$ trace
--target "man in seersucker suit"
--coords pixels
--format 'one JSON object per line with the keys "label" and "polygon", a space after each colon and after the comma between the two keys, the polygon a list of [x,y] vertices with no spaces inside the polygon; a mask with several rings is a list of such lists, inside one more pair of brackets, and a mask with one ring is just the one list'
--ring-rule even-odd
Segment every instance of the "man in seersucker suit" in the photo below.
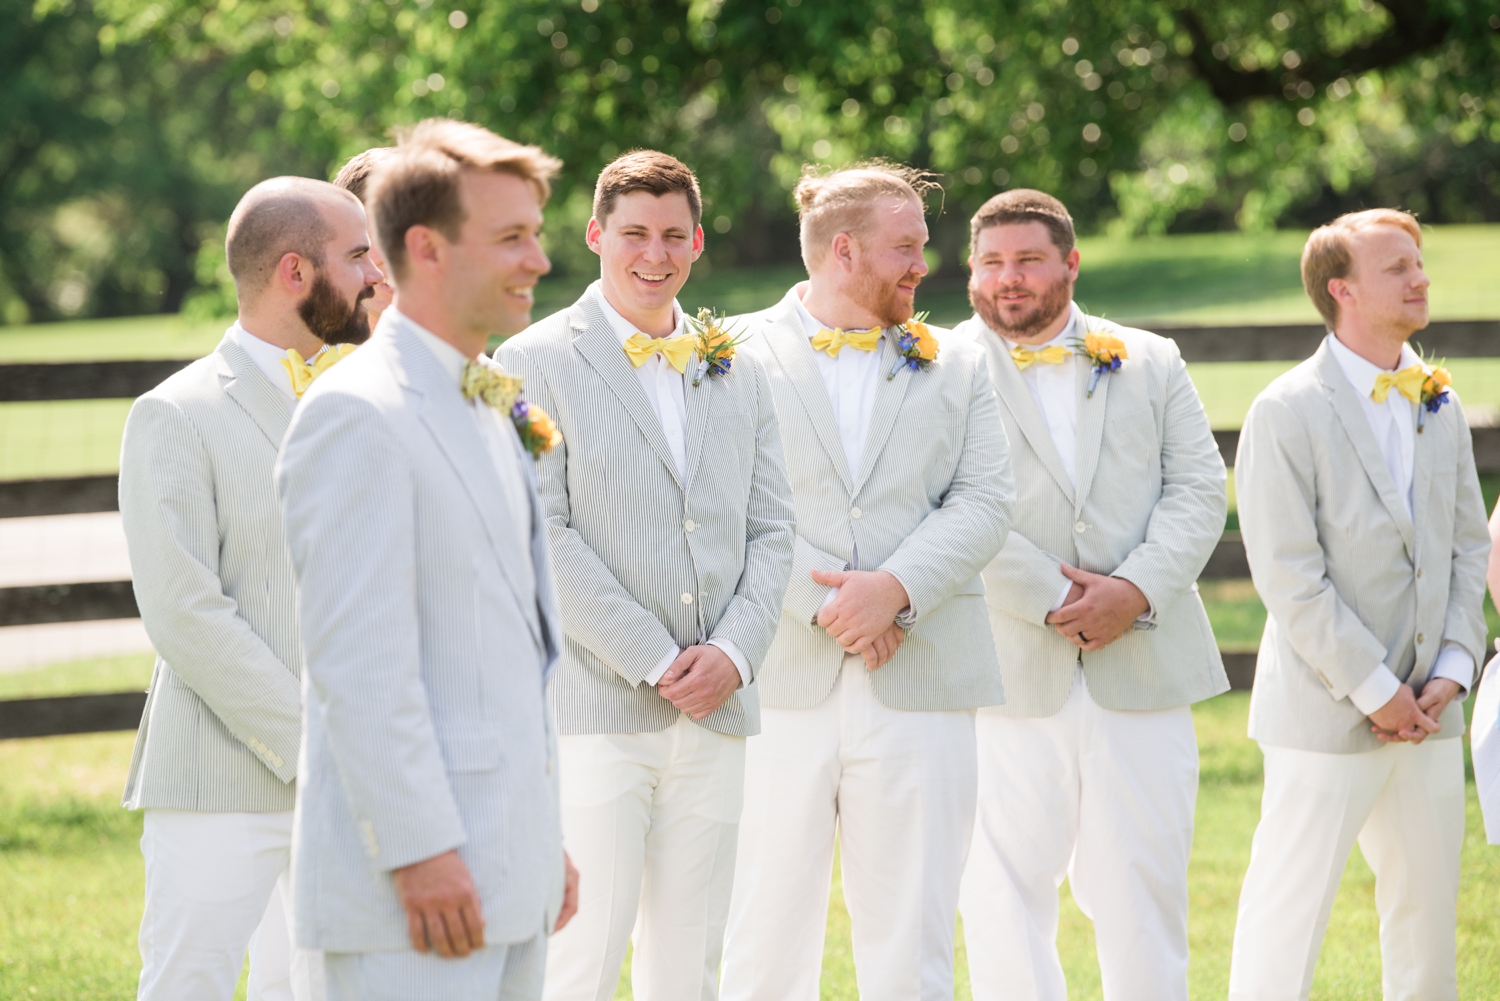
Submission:
{"label": "man in seersucker suit", "polygon": [[243,197],[227,225],[227,260],[238,294],[239,317],[215,350],[137,400],[127,420],[121,453],[120,506],[141,617],[158,655],[125,791],[124,806],[144,810],[145,905],[140,934],[142,999],[231,999],[249,947],[251,999],[305,998],[316,994],[316,959],[292,951],[286,915],[292,903],[287,884],[301,720],[301,652],[296,629],[295,589],[274,489],[273,466],[302,383],[291,374],[320,352],[327,344],[362,341],[370,332],[364,306],[381,274],[369,260],[365,215],[354,196],[324,182],[284,176],[260,183]]}
{"label": "man in seersucker suit", "polygon": [[[1056,948],[1060,882],[1067,876],[1074,897],[1094,925],[1104,993],[1115,1001],[1187,1001],[1188,869],[1198,777],[1197,747],[1190,705],[1229,688],[1196,581],[1223,532],[1226,512],[1225,469],[1203,407],[1173,341],[1086,315],[1071,299],[1080,261],[1071,218],[1062,202],[1042,192],[1018,188],[991,198],[971,220],[970,298],[977,315],[957,327],[985,350],[1009,439],[1019,492],[1012,532],[983,575],[1007,702],[978,712],[979,810],[960,902],[976,1001],[1064,1001],[1067,992]],[[1097,351],[1118,349],[1121,363],[1099,372],[1087,352],[1091,334]]]}
{"label": "man in seersucker suit", "polygon": [[1464,701],[1485,652],[1484,587],[1490,543],[1469,428],[1457,397],[1407,343],[1429,320],[1418,221],[1403,211],[1377,209],[1345,215],[1311,233],[1301,258],[1304,288],[1331,330],[1314,356],[1274,381],[1253,403],[1243,425],[1235,469],[1240,520],[1252,577],[1268,612],[1250,705],[1249,734],[1264,751],[1265,789],[1239,905],[1229,983],[1232,1001],[1307,999],[1330,911],[1354,842],[1375,874],[1384,998],[1388,1001],[1453,1001],[1456,997],[1456,912],[1465,821]]}
{"label": "man in seersucker suit", "polygon": [[774,307],[747,319],[748,348],[767,368],[787,456],[798,521],[794,559],[776,638],[758,683],[764,708],[762,734],[750,740],[743,819],[724,971],[725,998],[810,1001],[818,997],[831,870],[837,830],[860,996],[868,1001],[952,998],[956,900],[975,810],[974,709],[1004,701],[979,575],[1006,539],[1014,497],[1007,447],[983,354],[971,341],[913,322],[914,292],[925,273],[924,176],[908,168],[876,163],[805,175],[797,187],[803,257],[809,276]]}
{"label": "man in seersucker suit", "polygon": [[564,443],[541,462],[541,490],[560,587],[565,652],[551,688],[558,720],[564,840],[583,874],[578,918],[551,946],[545,995],[549,1001],[611,1000],[633,932],[633,995],[641,1001],[712,1000],[717,988],[741,802],[746,737],[760,729],[755,679],[773,637],[792,556],[792,505],[766,374],[753,358],[740,355],[725,370],[701,371],[697,340],[675,299],[703,246],[698,182],[687,165],[661,152],[635,151],[613,161],[599,176],[586,242],[600,257],[600,279],[575,303],[501,346],[496,359],[527,380],[533,395],[557,419]]}
{"label": "man in seersucker suit", "polygon": [[550,266],[537,240],[555,159],[473,125],[436,118],[416,125],[376,170],[368,203],[398,293],[368,343],[312,385],[287,435],[276,475],[296,577],[308,691],[295,838],[296,929],[300,944],[325,951],[328,995],[336,1001],[411,1001],[416,998],[530,1001],[539,996],[547,934],[567,921],[576,879],[566,869],[557,816],[555,745],[545,689],[561,644],[549,559],[532,463],[521,437],[541,415],[518,406],[515,382],[483,356],[489,334],[525,325],[537,280]]}

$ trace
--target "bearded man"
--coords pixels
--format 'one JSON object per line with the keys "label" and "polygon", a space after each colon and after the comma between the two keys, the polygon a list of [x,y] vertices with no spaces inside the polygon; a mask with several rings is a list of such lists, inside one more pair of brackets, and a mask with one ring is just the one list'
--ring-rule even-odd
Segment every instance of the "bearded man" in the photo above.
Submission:
{"label": "bearded man", "polygon": [[974,710],[1004,700],[979,574],[1005,541],[1014,498],[1007,446],[982,352],[967,340],[914,321],[914,294],[927,270],[921,172],[873,162],[825,174],[807,171],[797,188],[803,258],[809,274],[778,305],[745,321],[746,350],[766,365],[797,509],[793,566],[775,639],[759,677],[763,732],[748,741],[745,797],[723,977],[725,998],[814,1001],[818,990],[836,832],[841,850],[844,893],[851,913],[858,989],[864,1000],[952,998],[953,944],[958,888],[975,809]]}
{"label": "bearded man", "polygon": [[956,328],[984,348],[1021,487],[1012,532],[983,576],[1008,702],[978,712],[979,818],[960,897],[975,999],[1065,999],[1066,989],[1055,945],[1059,887],[1065,876],[1081,909],[1094,921],[1104,995],[1112,1001],[1187,1001],[1187,871],[1198,777],[1197,750],[1190,705],[1230,687],[1195,582],[1225,528],[1225,468],[1200,401],[1173,341],[1086,315],[1071,300],[1080,262],[1071,218],[1062,203],[1039,191],[1011,190],[989,200],[971,220],[970,299],[977,315]]}
{"label": "bearded man", "polygon": [[146,870],[145,908],[140,933],[141,999],[231,999],[249,946],[251,999],[305,997],[315,991],[316,964],[290,946],[288,872],[302,711],[295,586],[272,477],[277,452],[301,393],[316,370],[306,364],[329,345],[360,342],[370,335],[365,307],[381,274],[370,260],[365,215],[357,198],[326,182],[286,176],[262,182],[244,195],[229,221],[225,251],[238,294],[239,316],[215,350],[135,401],[127,420],[121,454],[120,505],[141,617],[158,655],[125,791],[124,806],[146,811],[141,846]]}

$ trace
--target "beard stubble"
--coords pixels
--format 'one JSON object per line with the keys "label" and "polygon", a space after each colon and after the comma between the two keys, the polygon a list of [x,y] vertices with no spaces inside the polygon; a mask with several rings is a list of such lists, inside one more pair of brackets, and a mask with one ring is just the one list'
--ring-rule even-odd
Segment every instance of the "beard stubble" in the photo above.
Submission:
{"label": "beard stubble", "polygon": [[971,282],[969,289],[970,304],[989,328],[997,333],[1023,339],[1039,333],[1056,320],[1069,306],[1072,300],[1073,282],[1065,278],[1048,287],[1035,302],[1033,307],[1009,319],[996,302],[996,296],[1010,289],[1002,288],[990,297],[983,297]]}
{"label": "beard stubble", "polygon": [[346,302],[323,273],[319,271],[308,294],[297,306],[298,314],[313,334],[326,344],[361,344],[371,336],[371,328],[364,302],[374,295],[374,285],[363,287],[352,306]]}

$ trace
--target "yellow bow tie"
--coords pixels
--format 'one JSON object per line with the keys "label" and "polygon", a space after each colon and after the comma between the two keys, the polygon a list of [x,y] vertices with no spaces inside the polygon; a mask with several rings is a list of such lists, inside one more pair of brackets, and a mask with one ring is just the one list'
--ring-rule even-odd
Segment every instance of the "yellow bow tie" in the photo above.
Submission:
{"label": "yellow bow tie", "polygon": [[1019,370],[1024,370],[1039,361],[1048,364],[1061,364],[1072,355],[1072,352],[1060,345],[1053,345],[1037,351],[1021,346],[1013,347],[1010,353]]}
{"label": "yellow bow tie", "polygon": [[683,374],[696,346],[695,340],[691,335],[683,334],[662,338],[652,338],[639,332],[632,335],[624,344],[624,350],[634,367],[639,368],[653,355],[659,352],[676,371]]}
{"label": "yellow bow tie", "polygon": [[288,349],[281,363],[288,374],[294,394],[299,399],[317,378],[338,362],[354,351],[356,345],[343,344],[324,350],[314,357],[312,363],[306,362],[296,349]]}
{"label": "yellow bow tie", "polygon": [[1422,388],[1427,376],[1424,366],[1420,364],[1415,364],[1395,372],[1382,372],[1377,375],[1371,397],[1376,403],[1385,403],[1390,391],[1394,387],[1407,399],[1412,402],[1419,402]]}
{"label": "yellow bow tie", "polygon": [[856,330],[846,331],[840,328],[829,329],[824,328],[811,338],[811,345],[815,351],[823,351],[833,358],[837,358],[843,347],[848,346],[867,353],[874,350],[879,343],[882,333],[881,327],[873,327],[866,330]]}
{"label": "yellow bow tie", "polygon": [[465,400],[481,399],[486,404],[508,415],[522,389],[524,380],[506,373],[497,366],[471,361],[465,361],[460,388]]}

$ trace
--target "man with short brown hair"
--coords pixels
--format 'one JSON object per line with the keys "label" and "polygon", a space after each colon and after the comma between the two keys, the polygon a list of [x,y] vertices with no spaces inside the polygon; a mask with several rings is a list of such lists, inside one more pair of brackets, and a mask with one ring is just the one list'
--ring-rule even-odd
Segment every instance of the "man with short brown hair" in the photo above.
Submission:
{"label": "man with short brown hair", "polygon": [[1483,600],[1490,542],[1469,427],[1444,370],[1423,363],[1407,341],[1428,323],[1428,280],[1423,268],[1420,227],[1408,213],[1379,209],[1344,215],[1310,235],[1302,260],[1304,286],[1331,331],[1314,356],[1274,381],[1253,403],[1243,425],[1235,471],[1240,523],[1252,577],[1268,613],[1251,700],[1249,731],[1264,753],[1265,789],[1238,911],[1229,989],[1232,1001],[1307,998],[1331,907],[1355,841],[1376,876],[1384,998],[1447,1001],[1456,998],[1456,909],[1465,818],[1462,702],[1486,651]]}
{"label": "man with short brown hair", "polygon": [[[972,219],[969,296],[976,315],[958,327],[985,350],[1015,464],[1019,494],[1012,533],[983,576],[1007,702],[978,713],[979,808],[960,901],[975,1001],[1064,1001],[1067,991],[1056,947],[1060,883],[1067,877],[1074,898],[1094,925],[1104,993],[1112,1001],[1186,1001],[1188,994],[1188,868],[1198,776],[1192,705],[1230,687],[1195,582],[1223,532],[1226,509],[1224,465],[1186,366],[1171,340],[1087,315],[1072,300],[1080,261],[1070,214],[1060,201],[1038,190],[1016,189],[991,198]],[[1102,365],[1107,350],[1120,360]]]}
{"label": "man with short brown hair", "polygon": [[777,306],[747,318],[748,351],[765,364],[786,448],[796,510],[795,550],[777,633],[759,682],[764,728],[748,747],[745,802],[723,981],[726,999],[813,1001],[818,997],[835,843],[841,850],[844,895],[851,915],[859,995],[866,1001],[935,1001],[953,996],[953,941],[959,884],[975,809],[974,710],[1005,700],[978,574],[1005,541],[1015,496],[1006,445],[982,353],[973,344],[915,320],[915,291],[926,272],[925,174],[878,161],[832,172],[808,170],[796,189],[808,275]]}
{"label": "man with short brown hair", "polygon": [[564,842],[584,873],[578,918],[550,944],[546,990],[548,1001],[609,1001],[633,935],[632,988],[639,1001],[710,1000],[716,996],[742,796],[746,737],[759,731],[756,675],[774,634],[794,544],[790,496],[766,373],[753,357],[740,356],[714,367],[675,298],[703,247],[698,182],[686,164],[664,153],[642,150],[618,157],[600,175],[585,240],[600,259],[600,277],[576,303],[502,345],[495,357],[526,380],[533,399],[556,418],[564,442],[540,464],[541,492],[560,581],[565,650],[551,690],[558,722]]}
{"label": "man with short brown hair", "polygon": [[[344,188],[365,203],[369,180],[378,164],[388,158],[393,151],[393,147],[376,147],[365,151],[350,158],[332,181],[333,185]],[[382,271],[382,280],[376,284],[374,294],[366,304],[370,331],[374,329],[378,323],[380,315],[388,308],[394,296],[394,289],[385,273],[389,268],[377,246],[371,246],[371,261]]]}

